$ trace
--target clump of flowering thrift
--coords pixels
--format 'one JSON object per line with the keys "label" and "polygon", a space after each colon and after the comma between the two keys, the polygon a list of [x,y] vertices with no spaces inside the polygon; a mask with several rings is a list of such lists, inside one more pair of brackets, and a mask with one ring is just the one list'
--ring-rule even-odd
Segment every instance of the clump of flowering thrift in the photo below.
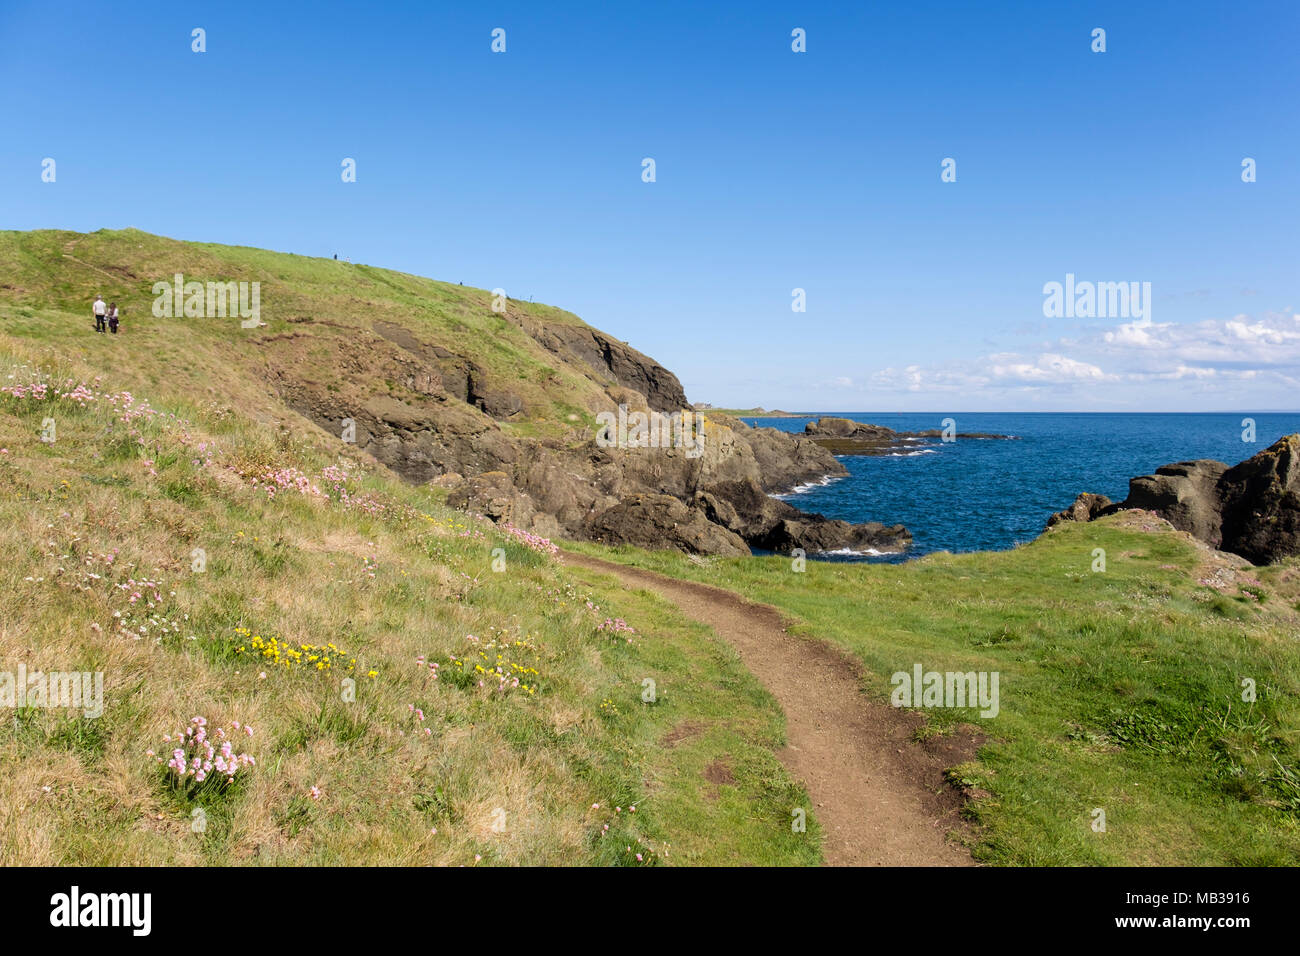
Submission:
{"label": "clump of flowering thrift", "polygon": [[[226,785],[233,782],[240,771],[255,765],[255,759],[246,752],[235,753],[235,742],[240,734],[250,739],[253,735],[253,728],[236,721],[232,723],[232,732],[228,735],[224,728],[218,727],[210,733],[207,719],[196,715],[182,732],[164,735],[164,741],[172,745],[173,749],[166,765],[175,780],[181,783],[199,783],[224,776]],[[147,752],[160,764],[164,764],[164,757],[151,751]]]}
{"label": "clump of flowering thrift", "polygon": [[145,400],[135,398],[129,391],[113,393],[101,391],[98,377],[90,383],[67,380],[60,384],[43,377],[38,377],[25,384],[8,385],[0,387],[0,396],[7,396],[13,399],[40,402],[65,402],[84,409],[94,406],[106,408],[122,422],[128,424],[139,419],[150,421],[161,414]]}
{"label": "clump of flowering thrift", "polygon": [[324,496],[317,484],[306,474],[294,467],[282,467],[275,469],[268,469],[259,476],[253,476],[252,481],[253,486],[265,491],[269,498],[274,498],[278,490],[290,490],[309,497],[320,497]]}
{"label": "clump of flowering thrift", "polygon": [[556,555],[559,551],[558,546],[548,539],[507,524],[503,526],[503,530],[508,536],[513,538],[535,552],[546,555]]}
{"label": "clump of flowering thrift", "polygon": [[[596,631],[609,633],[611,636],[619,634],[635,635],[637,633],[634,628],[621,618],[607,618],[597,626]],[[632,639],[628,636],[627,640],[630,644]]]}

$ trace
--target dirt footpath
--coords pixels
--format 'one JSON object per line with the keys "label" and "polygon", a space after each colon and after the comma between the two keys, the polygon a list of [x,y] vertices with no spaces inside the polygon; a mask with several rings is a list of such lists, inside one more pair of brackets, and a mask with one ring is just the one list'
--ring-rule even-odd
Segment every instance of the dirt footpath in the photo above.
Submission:
{"label": "dirt footpath", "polygon": [[974,865],[968,851],[946,835],[948,830],[962,830],[959,795],[943,784],[942,769],[971,758],[975,744],[971,738],[938,738],[927,746],[913,741],[912,732],[921,718],[869,699],[862,693],[861,666],[828,644],[787,634],[782,616],[773,608],[748,602],[730,592],[572,553],[562,554],[563,563],[610,574],[629,586],[654,591],[680,608],[685,615],[707,624],[738,652],[744,665],[774,696],[786,715],[787,745],[776,756],[806,788],[814,804],[814,815],[825,831],[824,855],[830,865]]}

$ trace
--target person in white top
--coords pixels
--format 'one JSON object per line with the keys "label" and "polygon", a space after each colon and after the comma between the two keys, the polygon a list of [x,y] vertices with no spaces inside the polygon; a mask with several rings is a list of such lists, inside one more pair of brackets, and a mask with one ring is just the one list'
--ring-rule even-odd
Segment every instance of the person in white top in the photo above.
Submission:
{"label": "person in white top", "polygon": [[102,333],[106,331],[106,306],[101,295],[96,295],[93,305],[93,311],[95,318],[95,331]]}

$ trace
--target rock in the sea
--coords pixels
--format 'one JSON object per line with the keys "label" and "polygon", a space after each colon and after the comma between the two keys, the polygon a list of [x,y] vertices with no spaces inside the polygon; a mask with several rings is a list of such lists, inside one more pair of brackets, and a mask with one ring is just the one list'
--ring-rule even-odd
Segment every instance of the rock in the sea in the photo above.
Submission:
{"label": "rock in the sea", "polygon": [[[906,439],[943,438],[943,432],[938,429],[910,432],[898,432],[887,427],[868,423],[863,423],[840,417],[823,417],[814,422],[809,422],[805,427],[805,435],[820,446],[837,455],[880,455],[907,448]],[[955,432],[955,439],[1008,439],[1014,436],[986,433],[965,433]]]}
{"label": "rock in the sea", "polygon": [[1231,468],[1221,462],[1206,459],[1175,463],[1158,468],[1154,474],[1131,479],[1129,495],[1124,501],[1111,506],[1103,496],[1082,494],[1070,508],[1051,516],[1048,527],[1065,520],[1090,520],[1125,508],[1153,511],[1176,528],[1219,550],[1236,554],[1256,564],[1268,564],[1300,553],[1300,435],[1295,434],[1283,437],[1267,449]]}
{"label": "rock in the sea", "polygon": [[811,554],[845,551],[861,553],[893,553],[905,550],[911,543],[911,534],[901,525],[885,526],[878,522],[855,524],[800,510],[785,502],[771,497],[753,480],[715,484],[708,494],[701,496],[705,511],[737,533],[753,547],[785,554],[797,548]]}
{"label": "rock in the sea", "polygon": [[1221,519],[1221,549],[1241,555],[1256,564],[1271,563],[1285,556],[1300,554],[1300,464],[1296,461],[1300,450],[1300,435],[1293,434],[1282,438],[1264,451],[1224,472],[1218,482]]}
{"label": "rock in the sea", "polygon": [[861,423],[847,418],[827,416],[805,425],[805,433],[814,437],[839,438],[866,438],[877,437],[885,439],[891,438],[897,433],[887,427],[866,423]]}

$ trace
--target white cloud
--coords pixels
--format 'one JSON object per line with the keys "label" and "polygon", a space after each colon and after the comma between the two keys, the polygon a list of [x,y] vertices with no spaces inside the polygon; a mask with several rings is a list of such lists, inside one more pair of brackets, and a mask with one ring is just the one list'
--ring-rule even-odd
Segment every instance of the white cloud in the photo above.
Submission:
{"label": "white cloud", "polygon": [[1221,365],[1240,369],[1254,367],[1258,369],[1300,367],[1300,316],[1289,313],[1267,313],[1255,320],[1243,314],[1226,320],[1210,320],[1186,324],[1126,324],[1104,334],[1100,344],[1103,351],[1122,362],[1137,364],[1136,352],[1163,352],[1162,359],[1147,354],[1141,361],[1146,367],[1135,367],[1134,372],[1156,372],[1178,364]]}
{"label": "white cloud", "polygon": [[1043,353],[1034,361],[1011,361],[993,364],[991,368],[992,379],[999,381],[1017,381],[1035,384],[1055,384],[1081,382],[1096,382],[1114,380],[1116,376],[1107,374],[1099,367],[1093,364],[1076,360],[1059,354]]}
{"label": "white cloud", "polygon": [[1183,408],[1183,402],[1194,395],[1203,407],[1261,402],[1277,407],[1297,405],[1296,387],[1300,377],[1300,316],[1290,310],[1189,323],[1134,322],[1044,344],[1034,351],[997,353],[938,364],[886,368],[872,376],[867,390],[961,396],[967,401],[1006,399],[1010,395],[1031,396],[1035,402],[1120,407]]}

